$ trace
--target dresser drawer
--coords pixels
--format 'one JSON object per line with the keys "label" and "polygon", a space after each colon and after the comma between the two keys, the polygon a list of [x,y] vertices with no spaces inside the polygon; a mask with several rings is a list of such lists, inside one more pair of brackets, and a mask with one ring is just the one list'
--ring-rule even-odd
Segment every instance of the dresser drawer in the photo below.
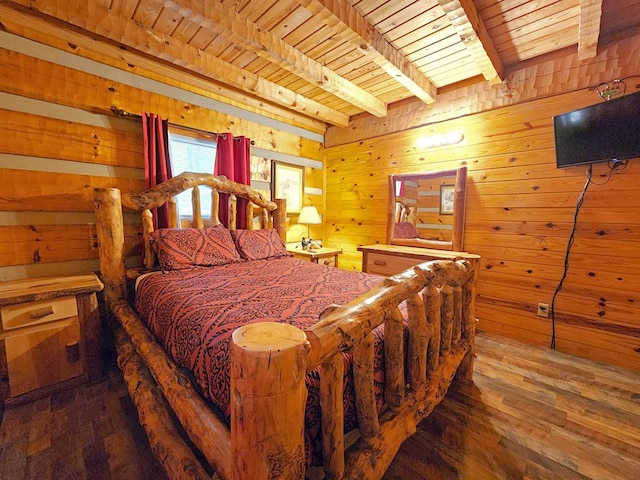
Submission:
{"label": "dresser drawer", "polygon": [[46,300],[5,306],[0,309],[0,315],[2,318],[2,327],[5,331],[43,323],[50,322],[66,318],[75,317],[78,315],[76,295],[72,295]]}
{"label": "dresser drawer", "polygon": [[427,259],[410,258],[371,252],[367,256],[367,262],[366,271],[369,273],[373,273],[387,276],[394,275],[423,262],[429,260]]}

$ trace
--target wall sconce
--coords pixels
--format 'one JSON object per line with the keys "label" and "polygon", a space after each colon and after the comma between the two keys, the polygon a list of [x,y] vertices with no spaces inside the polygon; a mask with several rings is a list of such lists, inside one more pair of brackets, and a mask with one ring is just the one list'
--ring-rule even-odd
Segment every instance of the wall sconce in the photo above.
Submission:
{"label": "wall sconce", "polygon": [[310,237],[310,224],[320,224],[321,220],[320,216],[315,206],[303,206],[300,213],[298,220],[298,224],[307,224],[308,231],[308,235],[306,239],[302,236],[301,244],[303,249],[312,248],[312,241]]}
{"label": "wall sconce", "polygon": [[437,134],[429,136],[423,136],[417,139],[417,144],[418,148],[422,149],[427,148],[431,148],[450,145],[454,145],[459,143],[464,140],[464,133],[457,131],[453,131],[446,134]]}

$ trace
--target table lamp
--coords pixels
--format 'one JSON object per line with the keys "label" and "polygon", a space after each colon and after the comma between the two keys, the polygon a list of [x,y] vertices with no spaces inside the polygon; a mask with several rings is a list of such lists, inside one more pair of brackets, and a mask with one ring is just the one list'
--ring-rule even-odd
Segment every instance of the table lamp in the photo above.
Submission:
{"label": "table lamp", "polygon": [[307,224],[308,232],[308,236],[306,240],[303,236],[301,243],[304,250],[311,246],[312,242],[310,236],[310,224],[320,224],[321,220],[320,216],[315,206],[303,206],[300,213],[298,220],[298,224]]}

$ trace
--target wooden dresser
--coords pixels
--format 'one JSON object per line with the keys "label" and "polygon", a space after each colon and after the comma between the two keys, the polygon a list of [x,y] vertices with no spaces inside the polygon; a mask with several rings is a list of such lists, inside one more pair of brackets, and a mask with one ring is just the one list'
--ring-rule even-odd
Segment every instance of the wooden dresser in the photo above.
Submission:
{"label": "wooden dresser", "polygon": [[361,246],[356,250],[363,252],[362,267],[362,271],[387,276],[394,275],[403,271],[412,266],[431,260],[454,259],[469,259],[477,265],[480,256],[465,252],[461,252],[394,245],[380,244],[369,245]]}
{"label": "wooden dresser", "polygon": [[98,380],[102,374],[101,323],[96,293],[102,290],[104,284],[93,274],[60,277],[38,278],[0,283],[0,374],[3,380],[0,384],[0,405],[4,402],[7,407],[31,401],[67,387],[71,387],[86,381]]}

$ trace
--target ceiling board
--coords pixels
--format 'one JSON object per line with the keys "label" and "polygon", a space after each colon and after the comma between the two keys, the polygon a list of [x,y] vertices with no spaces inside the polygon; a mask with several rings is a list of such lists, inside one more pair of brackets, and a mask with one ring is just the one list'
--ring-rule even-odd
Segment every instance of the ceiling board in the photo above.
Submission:
{"label": "ceiling board", "polygon": [[[96,37],[122,44],[129,50],[158,57],[159,70],[174,65],[268,102],[308,116],[304,106],[312,102],[323,106],[321,119],[331,125],[336,119],[368,112],[383,118],[390,104],[416,96],[427,103],[437,101],[437,89],[468,81],[476,82],[491,64],[508,66],[511,71],[522,62],[529,64],[556,51],[572,48],[578,53],[581,0],[190,0],[3,0],[3,4],[25,16],[30,12],[58,27],[62,21],[84,32],[90,38]],[[631,0],[603,0],[601,20],[586,18],[591,28],[583,42],[620,40],[640,32],[640,2]],[[135,27],[136,35],[124,33],[121,28],[109,28],[108,24]],[[261,91],[274,93],[256,95],[253,79],[260,79]],[[598,50],[589,45],[588,51],[591,56]],[[588,5],[598,7],[599,1],[591,0]],[[472,41],[475,34],[482,42]],[[505,74],[496,68],[499,77]]]}

